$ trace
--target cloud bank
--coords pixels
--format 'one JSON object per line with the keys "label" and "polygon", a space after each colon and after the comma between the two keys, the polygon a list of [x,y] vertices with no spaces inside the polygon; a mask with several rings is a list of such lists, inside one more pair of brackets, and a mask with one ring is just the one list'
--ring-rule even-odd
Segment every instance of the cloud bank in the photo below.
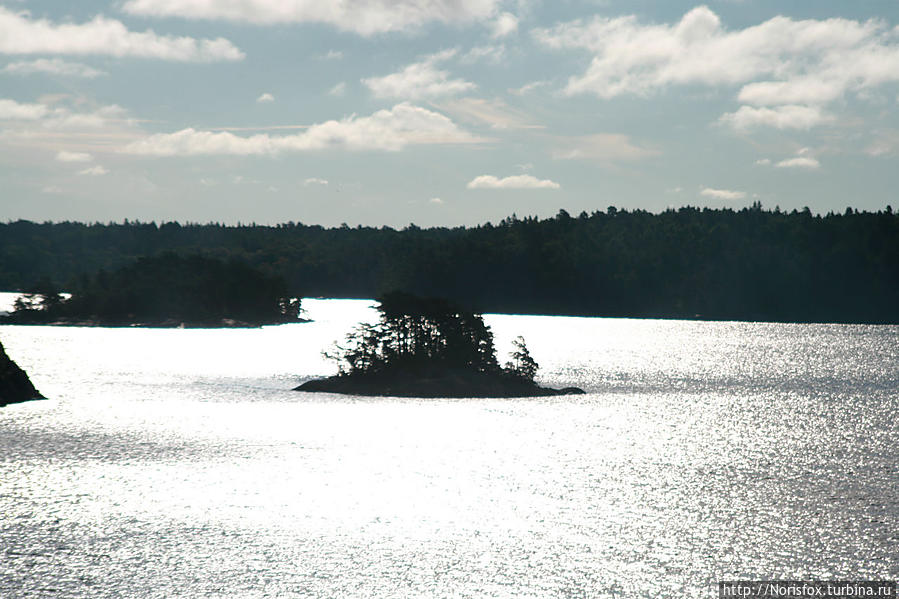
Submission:
{"label": "cloud bank", "polygon": [[816,158],[805,156],[800,156],[795,158],[787,159],[779,162],[774,165],[778,168],[799,168],[815,170],[820,168],[820,163]]}
{"label": "cloud bank", "polygon": [[828,121],[821,107],[851,94],[858,95],[882,85],[899,81],[899,31],[878,20],[861,22],[843,18],[796,20],[779,15],[758,25],[738,30],[726,30],[718,16],[709,8],[702,5],[688,12],[675,24],[643,24],[634,16],[574,21],[534,31],[537,39],[552,49],[584,49],[594,54],[590,65],[583,74],[571,77],[564,91],[569,95],[588,93],[606,99],[628,94],[647,96],[678,85],[724,86],[739,87],[736,99],[745,106],[723,119],[737,127],[763,125],[785,128],[805,129]]}
{"label": "cloud bank", "polygon": [[448,71],[436,68],[436,64],[450,58],[455,55],[455,50],[450,50],[431,55],[421,62],[412,63],[400,71],[385,76],[362,79],[362,81],[377,98],[398,98],[412,100],[459,94],[474,89],[476,84],[460,79],[450,79]]}
{"label": "cloud bank", "polygon": [[723,189],[707,188],[701,188],[700,195],[717,199],[732,200],[736,200],[743,199],[747,196],[746,192]]}
{"label": "cloud bank", "polygon": [[62,162],[89,162],[93,160],[93,156],[91,154],[82,152],[61,151],[56,154],[56,160]]}
{"label": "cloud bank", "polygon": [[27,75],[40,73],[53,75],[91,79],[108,74],[105,72],[81,63],[69,62],[56,58],[50,59],[42,58],[31,61],[21,61],[10,63],[3,68],[1,72],[19,75]]}
{"label": "cloud bank", "polygon": [[31,104],[19,103],[10,99],[0,99],[0,120],[37,120],[43,118],[49,111],[48,107],[43,104]]}
{"label": "cloud bank", "polygon": [[818,125],[835,120],[818,106],[784,105],[772,108],[766,107],[757,108],[748,106],[743,106],[734,113],[726,113],[720,117],[719,122],[729,125],[738,130],[746,130],[761,126],[765,126],[783,130],[789,129],[800,130],[808,130]]}
{"label": "cloud bank", "polygon": [[559,189],[561,185],[551,180],[541,180],[529,175],[518,175],[501,178],[491,175],[482,175],[475,178],[467,184],[467,189]]}
{"label": "cloud bank", "polygon": [[[216,19],[263,24],[304,23],[319,23],[366,36],[394,31],[404,31],[416,29],[428,23],[461,23],[490,18],[496,14],[500,0],[351,0],[333,1],[311,0],[130,0],[124,4],[124,10],[130,14],[159,17],[180,17],[194,19]],[[500,27],[506,30],[511,25],[505,24]]]}
{"label": "cloud bank", "polygon": [[517,17],[510,13],[506,12],[499,15],[498,16],[492,27],[492,37],[497,38],[505,37],[517,31],[519,25],[519,21]]}
{"label": "cloud bank", "polygon": [[229,41],[223,38],[201,39],[157,35],[151,30],[140,32],[131,31],[120,21],[99,16],[85,23],[79,24],[67,23],[57,24],[45,19],[31,19],[27,12],[14,12],[0,5],[0,53],[16,55],[42,54],[83,55],[106,55],[118,57],[137,57],[186,62],[230,61],[244,59],[244,54]]}
{"label": "cloud bank", "polygon": [[78,172],[78,175],[85,176],[104,176],[110,172],[104,167],[100,165],[97,165],[92,167],[87,168]]}
{"label": "cloud bank", "polygon": [[461,129],[444,115],[402,102],[389,110],[381,110],[367,117],[352,116],[341,120],[333,120],[311,126],[301,133],[285,136],[272,136],[265,133],[242,138],[229,132],[197,131],[191,127],[174,133],[156,134],[126,146],[125,152],[138,155],[157,156],[236,155],[271,155],[291,151],[311,151],[327,149],[397,151],[411,145],[479,143],[483,140]]}

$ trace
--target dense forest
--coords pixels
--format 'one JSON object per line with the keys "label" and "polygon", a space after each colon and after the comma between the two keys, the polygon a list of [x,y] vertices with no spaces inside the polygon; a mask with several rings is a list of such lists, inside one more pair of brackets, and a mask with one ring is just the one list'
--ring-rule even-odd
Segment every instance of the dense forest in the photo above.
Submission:
{"label": "dense forest", "polygon": [[840,214],[815,215],[808,211],[765,210],[757,204],[740,210],[684,208],[659,213],[614,208],[573,216],[564,211],[549,219],[510,217],[497,224],[451,228],[325,227],[290,223],[274,226],[126,222],[121,224],[39,223],[20,221],[0,225],[0,289],[25,290],[43,278],[66,288],[85,273],[118,268],[138,258],[168,250],[241,260],[287,281],[290,295],[372,298],[394,289],[455,300],[488,312],[789,321],[860,322],[899,322],[899,216],[889,207],[879,212],[862,212],[848,208]]}
{"label": "dense forest", "polygon": [[170,251],[155,256],[139,258],[135,262],[111,271],[101,270],[92,275],[79,275],[69,283],[70,297],[65,297],[50,280],[40,280],[23,296],[17,299],[12,313],[0,319],[0,324],[41,324],[45,323],[80,324],[170,326],[253,326],[297,321],[300,308],[300,300],[288,296],[286,283],[281,277],[269,275],[236,259],[224,261],[199,255],[180,255]]}

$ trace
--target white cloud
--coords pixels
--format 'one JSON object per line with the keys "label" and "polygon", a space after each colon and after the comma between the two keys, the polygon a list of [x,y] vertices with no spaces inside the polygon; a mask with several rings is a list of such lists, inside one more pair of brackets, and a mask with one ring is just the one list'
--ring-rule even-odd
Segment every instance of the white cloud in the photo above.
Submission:
{"label": "white cloud", "polygon": [[725,113],[718,121],[739,130],[744,130],[760,126],[766,126],[781,129],[790,129],[807,130],[820,124],[832,121],[833,117],[823,112],[821,108],[816,106],[786,105],[772,108],[766,107],[757,108],[749,106],[741,106],[735,113]]}
{"label": "white cloud", "polygon": [[864,148],[864,153],[872,157],[878,157],[890,155],[899,151],[899,131],[890,129],[880,129],[871,137],[875,138]]}
{"label": "white cloud", "polygon": [[108,174],[109,172],[107,169],[100,165],[97,165],[83,170],[78,172],[79,175],[86,176],[102,176]]}
{"label": "white cloud", "polygon": [[311,177],[304,180],[304,186],[317,185],[327,186],[329,183],[329,181],[324,179],[315,177]]}
{"label": "white cloud", "polygon": [[820,163],[816,158],[805,156],[800,156],[793,158],[784,160],[774,164],[778,168],[802,168],[815,170],[820,168]]}
{"label": "white cloud", "polygon": [[593,58],[585,73],[570,78],[565,91],[569,94],[590,93],[605,99],[627,94],[648,95],[675,85],[727,86],[740,88],[736,97],[743,104],[761,107],[789,107],[793,110],[819,111],[817,117],[799,119],[802,125],[787,124],[774,113],[753,113],[745,106],[740,109],[748,118],[756,117],[756,123],[784,128],[806,128],[826,122],[821,116],[820,107],[852,93],[861,95],[881,85],[899,81],[899,37],[880,20],[856,21],[842,18],[795,20],[781,15],[757,25],[735,30],[726,29],[717,15],[705,5],[688,12],[679,22],[671,24],[641,24],[635,16],[574,21],[534,32],[537,39],[551,48],[581,48],[593,53]]}
{"label": "white cloud", "polygon": [[529,175],[518,175],[501,178],[491,175],[482,175],[475,178],[467,184],[467,189],[559,189],[561,185],[549,179],[541,180]]}
{"label": "white cloud", "polygon": [[196,61],[241,60],[245,55],[229,41],[223,38],[201,39],[157,35],[151,30],[140,32],[131,31],[120,21],[99,16],[83,24],[65,23],[57,24],[44,19],[31,19],[27,12],[14,12],[0,5],[0,53],[17,55],[28,54],[105,55],[120,57],[128,56],[178,61]]}
{"label": "white cloud", "polygon": [[595,160],[607,162],[638,160],[658,155],[660,151],[649,147],[642,147],[636,143],[628,135],[603,133],[582,136],[566,137],[555,137],[554,142],[556,147],[553,153],[555,159],[578,159]]}
{"label": "white cloud", "polygon": [[723,189],[708,188],[706,187],[701,189],[700,194],[706,197],[709,197],[717,199],[730,200],[737,200],[745,198],[747,196],[746,192]]}
{"label": "white cloud", "polygon": [[367,117],[352,116],[339,121],[333,120],[311,126],[296,135],[276,136],[265,134],[242,137],[229,132],[198,131],[191,128],[168,134],[156,134],[128,145],[124,152],[135,154],[154,156],[229,155],[270,155],[288,151],[310,151],[331,149],[397,151],[411,145],[479,143],[485,141],[459,128],[456,124],[444,115],[406,103],[401,103],[388,110],[381,110]]}
{"label": "white cloud", "polygon": [[271,93],[262,93],[256,100],[257,103],[269,103],[274,102],[275,98]]}
{"label": "white cloud", "polygon": [[804,77],[789,81],[768,81],[752,83],[744,86],[740,91],[737,98],[741,102],[758,106],[765,106],[789,104],[819,104],[828,103],[843,96],[846,90],[846,82],[840,83],[833,80],[829,81],[822,80],[815,77]]}
{"label": "white cloud", "polygon": [[492,26],[492,36],[495,38],[501,38],[517,31],[519,22],[516,16],[507,12],[505,12],[498,15]]}
{"label": "white cloud", "polygon": [[56,154],[56,160],[62,162],[89,162],[93,160],[93,156],[89,153],[81,152],[61,151]]}
{"label": "white cloud", "polygon": [[108,105],[96,109],[91,112],[77,112],[65,107],[58,107],[49,112],[46,119],[40,124],[47,129],[66,129],[70,130],[101,129],[115,122],[128,122],[126,111],[117,105]]}
{"label": "white cloud", "polygon": [[410,64],[400,71],[381,77],[366,78],[361,80],[377,98],[397,98],[413,100],[458,94],[469,91],[475,88],[475,84],[461,79],[450,79],[448,71],[438,69],[435,65],[455,55],[455,50],[449,50],[428,56],[423,61]]}
{"label": "white cloud", "polygon": [[15,110],[10,111],[9,101],[0,100],[0,120],[3,115],[16,117],[3,122],[2,143],[4,151],[33,151],[43,155],[49,154],[61,162],[87,162],[86,157],[110,152],[138,138],[140,133],[136,122],[119,106],[95,106],[87,99],[80,96],[62,94],[42,96],[37,103],[14,106]]}
{"label": "white cloud", "polygon": [[429,203],[437,205],[441,205],[445,203],[441,198],[437,197],[434,197],[429,200]]}
{"label": "white cloud", "polygon": [[0,120],[36,120],[45,116],[49,110],[47,106],[42,104],[24,104],[8,99],[0,99]]}
{"label": "white cloud", "polygon": [[341,97],[345,94],[346,90],[346,86],[345,82],[340,82],[334,86],[328,91],[328,95],[337,97]]}
{"label": "white cloud", "polygon": [[124,10],[132,14],[161,17],[175,16],[196,19],[220,19],[261,24],[290,23],[321,23],[363,35],[416,29],[428,23],[460,23],[488,19],[496,14],[500,0],[344,0],[340,1],[304,0],[128,0],[124,5]]}
{"label": "white cloud", "polygon": [[[44,97],[41,102],[30,104],[23,104],[9,99],[0,99],[0,120],[34,121],[41,127],[47,129],[86,129],[103,127],[112,122],[130,122],[124,109],[116,105],[101,106],[90,111],[84,111],[82,105],[81,98],[71,98],[64,95],[59,97]],[[73,107],[61,105],[64,100],[72,100]]]}
{"label": "white cloud", "polygon": [[528,115],[521,111],[510,106],[501,99],[490,100],[470,97],[453,100],[449,100],[440,104],[440,108],[453,115],[469,122],[485,123],[495,129],[526,129],[543,128],[542,126],[534,124]]}
{"label": "white cloud", "polygon": [[[802,148],[796,152],[796,156],[773,163],[774,168],[797,168],[815,170],[819,169],[821,165],[819,161],[811,155],[811,148]],[[768,166],[773,165],[771,160],[767,158],[756,160],[756,165]]]}
{"label": "white cloud", "polygon": [[518,88],[510,89],[509,92],[515,95],[524,95],[529,93],[539,88],[544,87],[550,85],[548,81],[535,81],[526,84]]}
{"label": "white cloud", "polygon": [[44,73],[54,75],[85,78],[91,79],[108,74],[105,72],[91,67],[82,63],[68,62],[58,58],[48,59],[43,58],[31,61],[21,61],[8,64],[1,72],[19,75],[25,75],[37,73]]}
{"label": "white cloud", "polygon": [[[798,21],[781,16],[742,30],[727,31],[716,14],[706,6],[700,6],[688,12],[678,23],[671,25],[643,25],[633,16],[611,18],[598,17],[587,23],[576,21],[535,31],[539,40],[553,48],[584,48],[595,53],[592,63],[585,74],[569,81],[568,92],[591,92],[606,98],[626,93],[647,93],[673,84],[740,85],[762,76],[777,77],[772,83],[795,83],[807,75],[815,77],[832,69],[849,68],[870,84],[899,79],[899,74],[888,72],[894,60],[899,60],[899,49],[880,21],[859,22],[840,18]],[[847,52],[855,59],[877,57],[886,64],[852,64],[846,57]],[[744,92],[750,96],[765,96],[758,88],[750,88]],[[796,103],[798,100],[787,100],[774,103]],[[800,101],[810,101],[804,95]]]}
{"label": "white cloud", "polygon": [[496,64],[500,63],[504,59],[506,51],[505,45],[501,44],[488,45],[473,47],[460,58],[461,62],[470,64],[475,62],[484,61]]}

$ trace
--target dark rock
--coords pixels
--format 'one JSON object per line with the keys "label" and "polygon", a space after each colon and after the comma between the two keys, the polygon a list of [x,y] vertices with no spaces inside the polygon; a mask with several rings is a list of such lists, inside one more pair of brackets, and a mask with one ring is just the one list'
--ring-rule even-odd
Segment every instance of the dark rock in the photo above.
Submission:
{"label": "dark rock", "polygon": [[25,402],[31,400],[44,398],[35,388],[24,371],[14,362],[9,358],[0,343],[0,407],[13,403]]}
{"label": "dark rock", "polygon": [[587,394],[585,391],[577,387],[566,387],[558,391],[560,395],[566,395],[570,394],[579,395]]}

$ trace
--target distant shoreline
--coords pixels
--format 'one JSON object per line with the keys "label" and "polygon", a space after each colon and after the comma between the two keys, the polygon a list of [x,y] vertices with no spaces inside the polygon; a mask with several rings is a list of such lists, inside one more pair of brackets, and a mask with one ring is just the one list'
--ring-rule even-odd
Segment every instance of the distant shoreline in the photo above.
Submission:
{"label": "distant shoreline", "polygon": [[170,329],[207,329],[260,328],[264,326],[272,326],[286,324],[307,323],[312,321],[305,319],[300,319],[288,322],[283,321],[254,323],[229,319],[223,319],[217,322],[185,322],[174,320],[168,320],[160,322],[107,322],[89,319],[71,319],[42,322],[38,320],[24,321],[10,320],[9,316],[0,316],[0,325],[19,326],[47,326],[70,327],[107,328],[147,328]]}
{"label": "distant shoreline", "polygon": [[0,255],[8,256],[0,276],[0,288],[31,289],[43,278],[61,288],[101,270],[112,272],[136,260],[166,252],[185,254],[198,253],[242,261],[265,275],[283,278],[287,296],[369,298],[396,289],[423,296],[447,298],[483,313],[783,323],[899,324],[899,214],[891,208],[815,215],[808,209],[786,211],[763,209],[757,201],[750,208],[730,209],[671,208],[658,213],[614,208],[543,218],[510,216],[497,223],[452,228],[326,227],[291,223],[275,226],[237,226],[160,223],[101,224],[12,222],[0,223]]}
{"label": "distant shoreline", "polygon": [[[692,317],[655,315],[635,316],[558,312],[533,312],[486,311],[483,316],[523,316],[581,318],[597,318],[631,320],[651,320],[697,322],[764,324],[830,325],[895,326],[899,326],[899,321],[847,320],[788,320],[740,318],[717,318],[700,315],[696,315]],[[267,322],[256,324],[243,321],[233,321],[229,323],[194,323],[169,320],[162,323],[134,322],[109,323],[91,319],[48,322],[14,322],[8,319],[14,312],[0,310],[0,325],[33,326],[72,326],[118,328],[255,328],[280,324],[291,324],[282,321],[276,322]],[[303,300],[365,301],[374,303],[375,299],[368,297],[319,297],[303,297]],[[0,292],[21,295],[22,291],[0,291]],[[303,323],[312,321],[302,318],[292,322]]]}

